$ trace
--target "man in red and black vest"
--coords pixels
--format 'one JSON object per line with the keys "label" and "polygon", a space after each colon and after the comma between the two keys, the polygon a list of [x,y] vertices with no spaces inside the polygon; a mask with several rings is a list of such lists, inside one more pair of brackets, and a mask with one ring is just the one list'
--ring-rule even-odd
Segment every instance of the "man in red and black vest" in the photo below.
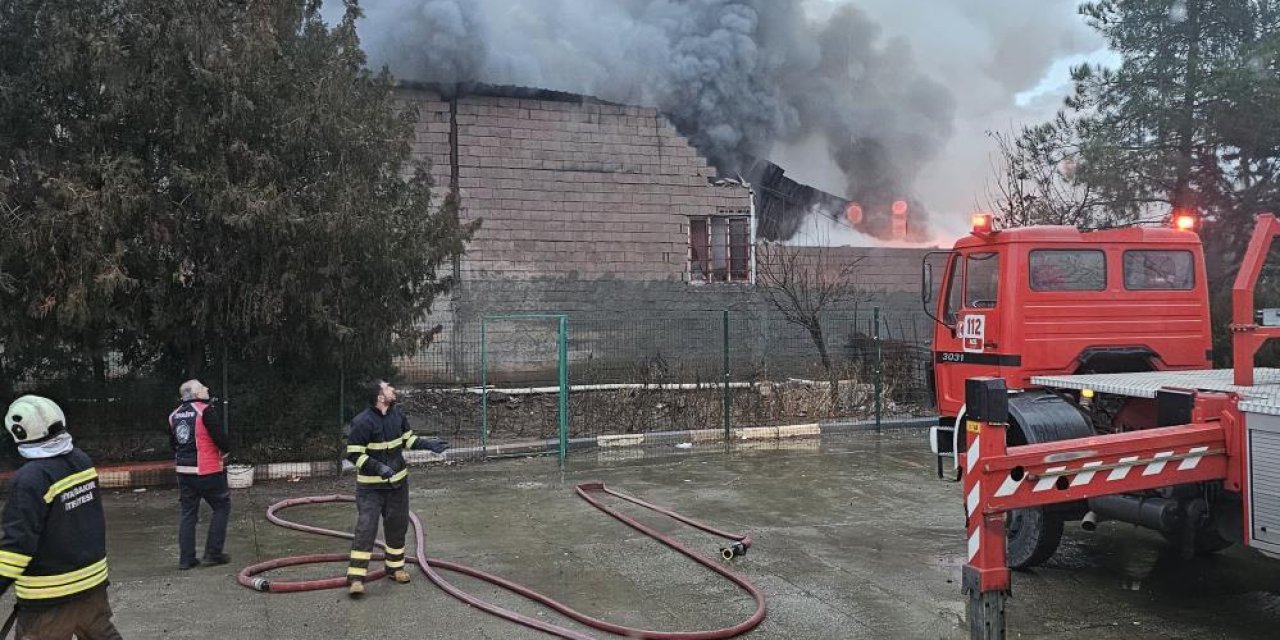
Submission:
{"label": "man in red and black vest", "polygon": [[230,511],[230,494],[223,459],[229,448],[229,437],[223,426],[217,403],[210,400],[209,389],[198,380],[193,379],[182,384],[179,391],[182,403],[169,416],[171,443],[174,449],[180,494],[181,517],[179,531],[179,569],[185,570],[202,564],[195,554],[195,537],[201,499],[209,504],[213,512],[206,540],[203,564],[227,564],[231,559],[223,550]]}

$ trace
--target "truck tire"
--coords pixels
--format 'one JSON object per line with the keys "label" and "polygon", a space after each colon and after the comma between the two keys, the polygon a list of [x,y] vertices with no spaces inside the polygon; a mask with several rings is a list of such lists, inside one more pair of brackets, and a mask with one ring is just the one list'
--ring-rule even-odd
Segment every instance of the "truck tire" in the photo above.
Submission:
{"label": "truck tire", "polygon": [[1006,515],[1006,565],[1012,569],[1027,569],[1038,565],[1049,559],[1055,552],[1060,543],[1064,527],[1064,522],[1061,516],[1045,508],[1031,508],[1012,511]]}
{"label": "truck tire", "polygon": [[[1009,413],[1010,427],[1007,433],[1007,445],[1017,446],[1092,436],[1095,432],[1079,410],[1056,395],[1035,391],[1012,395],[1009,400]],[[1043,563],[1053,555],[1060,543],[1064,527],[1064,518],[1060,509],[1037,507],[1011,511],[1006,518],[1006,565],[1012,569],[1027,569]]]}

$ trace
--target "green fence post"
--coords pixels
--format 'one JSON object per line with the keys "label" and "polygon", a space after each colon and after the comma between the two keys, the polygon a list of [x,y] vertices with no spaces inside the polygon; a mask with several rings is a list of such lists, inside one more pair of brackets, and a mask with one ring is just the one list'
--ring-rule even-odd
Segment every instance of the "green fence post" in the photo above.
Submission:
{"label": "green fence post", "polygon": [[875,419],[877,433],[881,432],[882,412],[882,392],[883,388],[882,373],[883,369],[882,364],[882,355],[880,333],[880,307],[876,305],[873,309],[873,338],[875,345]]}
{"label": "green fence post", "polygon": [[722,313],[722,362],[724,385],[723,390],[723,419],[724,437],[726,444],[731,440],[731,418],[732,404],[730,386],[729,333],[729,313],[726,308]]}
{"label": "green fence post", "polygon": [[481,427],[480,442],[483,456],[487,448],[488,421],[487,418],[487,359],[486,318],[481,317],[480,339],[481,341],[481,395],[482,399],[481,408],[482,423]]}
{"label": "green fence post", "polygon": [[568,428],[568,366],[567,343],[568,319],[567,315],[560,315],[559,320],[558,353],[558,367],[559,391],[558,403],[559,433],[559,465],[563,468],[567,454]]}

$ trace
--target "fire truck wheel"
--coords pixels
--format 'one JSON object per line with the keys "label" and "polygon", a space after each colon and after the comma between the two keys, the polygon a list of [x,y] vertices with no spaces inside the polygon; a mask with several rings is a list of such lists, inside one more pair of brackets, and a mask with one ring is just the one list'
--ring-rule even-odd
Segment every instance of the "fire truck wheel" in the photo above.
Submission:
{"label": "fire truck wheel", "polygon": [[1012,569],[1027,569],[1041,564],[1052,556],[1059,545],[1063,532],[1064,522],[1061,516],[1041,508],[1012,510],[1006,518],[1006,563]]}
{"label": "fire truck wheel", "polygon": [[[1056,395],[1034,391],[1012,395],[1009,404],[1010,427],[1007,439],[1010,446],[1033,444],[1093,436],[1093,430],[1080,411]],[[1062,511],[1043,508],[1032,508],[1012,511],[1006,519],[1006,543],[1007,565],[1014,569],[1027,569],[1043,563],[1055,553],[1063,535],[1064,516]]]}

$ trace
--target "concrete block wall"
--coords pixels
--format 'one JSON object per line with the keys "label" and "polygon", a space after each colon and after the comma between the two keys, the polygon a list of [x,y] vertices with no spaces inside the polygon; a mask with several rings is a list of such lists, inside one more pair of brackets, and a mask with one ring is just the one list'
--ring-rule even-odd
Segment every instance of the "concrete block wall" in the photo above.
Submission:
{"label": "concrete block wall", "polygon": [[[413,149],[416,157],[430,162],[439,202],[456,185],[463,219],[483,222],[460,264],[461,286],[449,298],[438,300],[427,323],[445,325],[440,339],[423,353],[400,363],[411,380],[472,383],[479,379],[479,317],[486,315],[525,312],[570,314],[570,360],[581,371],[588,363],[597,370],[630,366],[640,352],[689,359],[720,358],[719,336],[721,311],[730,309],[735,319],[735,359],[817,360],[806,334],[781,320],[755,288],[744,283],[690,284],[687,276],[688,218],[748,212],[750,204],[744,189],[708,185],[713,169],[657,111],[642,107],[604,104],[585,98],[532,99],[501,94],[465,95],[450,101],[429,90],[404,88],[399,97],[419,110]],[[805,259],[836,265],[860,258],[856,282],[876,297],[858,308],[859,323],[870,317],[871,304],[882,304],[887,315],[917,321],[920,251],[882,248],[801,249]],[[550,324],[497,321],[489,325],[489,370],[491,377],[545,377],[554,366],[554,333]],[[855,309],[841,309],[832,313],[831,347],[849,332]]]}
{"label": "concrete block wall", "polygon": [[[555,323],[551,320],[495,320],[493,315],[559,313],[568,315],[569,361],[575,384],[627,381],[617,378],[649,363],[663,363],[684,382],[691,375],[709,382],[708,371],[720,371],[722,351],[722,313],[729,310],[732,370],[744,375],[753,370],[767,370],[770,376],[810,376],[819,360],[807,332],[795,325],[786,323],[754,287],[724,284],[694,287],[681,282],[543,277],[522,279],[469,280],[449,303],[446,329],[440,342],[401,367],[413,381],[472,384],[480,380],[480,318],[490,316],[486,328],[488,376],[491,382],[534,383],[545,384],[553,381],[556,360]],[[918,281],[918,266],[898,276],[896,285],[867,291],[871,299],[831,310],[825,316],[824,329],[829,350],[837,357],[854,334],[871,334],[872,307],[881,307],[882,335],[896,341],[927,342],[931,327],[922,313],[917,292],[904,286]]]}
{"label": "concrete block wall", "polygon": [[428,162],[435,189],[433,193],[437,204],[442,203],[451,186],[450,134],[452,126],[449,103],[441,99],[438,93],[423,90],[402,88],[398,90],[398,97],[402,104],[416,108],[418,112],[418,119],[414,126],[414,137],[412,148],[415,159]]}
{"label": "concrete block wall", "polygon": [[[611,277],[646,280],[684,280],[687,269],[687,222],[690,216],[711,216],[727,210],[746,211],[750,204],[744,189],[710,186],[706,180],[714,171],[656,110],[641,107],[483,95],[457,97],[452,123],[449,103],[431,92],[407,91],[402,96],[418,105],[420,116],[414,153],[431,161],[438,185],[448,185],[451,171],[456,171],[463,220],[482,219],[482,225],[461,268],[468,278],[522,278],[559,274],[583,278]],[[449,128],[456,127],[456,169],[450,166]]]}

